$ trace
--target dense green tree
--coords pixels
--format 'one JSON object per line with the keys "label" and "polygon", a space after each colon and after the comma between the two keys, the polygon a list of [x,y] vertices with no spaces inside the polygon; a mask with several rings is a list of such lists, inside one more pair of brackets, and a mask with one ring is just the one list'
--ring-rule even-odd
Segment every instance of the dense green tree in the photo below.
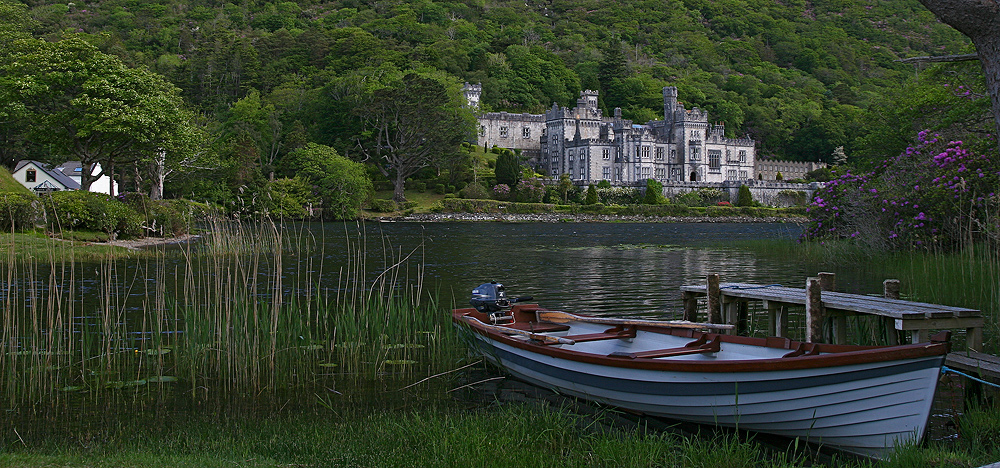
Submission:
{"label": "dense green tree", "polygon": [[366,161],[371,163],[394,184],[393,200],[399,203],[405,202],[404,188],[406,179],[442,155],[459,150],[460,145],[472,134],[472,115],[464,108],[457,90],[451,91],[441,81],[409,72],[399,81],[373,92],[362,107],[357,111],[364,121],[364,132],[357,137],[357,144]]}
{"label": "dense green tree", "polygon": [[568,196],[569,192],[573,189],[573,184],[568,174],[564,173],[560,175],[558,184],[558,188],[563,204],[568,203]]}
{"label": "dense green tree", "polygon": [[754,203],[752,195],[749,188],[745,185],[741,185],[738,191],[736,206],[745,207],[753,206]]}
{"label": "dense green tree", "polygon": [[585,200],[585,204],[590,205],[596,204],[599,200],[598,195],[596,188],[594,184],[589,184],[587,190]]}
{"label": "dense green tree", "polygon": [[360,214],[362,205],[371,197],[373,189],[372,183],[363,165],[340,156],[334,148],[313,143],[309,144],[292,152],[285,158],[285,172],[305,179],[314,189],[313,197],[322,201],[323,217],[329,219],[354,219]]}
{"label": "dense green tree", "polygon": [[519,181],[522,172],[519,157],[513,151],[507,150],[502,150],[497,158],[495,172],[496,180],[498,184],[505,184],[511,187],[516,187]]}
{"label": "dense green tree", "polygon": [[646,179],[646,186],[642,202],[644,204],[655,205],[663,203],[664,199],[663,192],[663,184],[654,179]]}
{"label": "dense green tree", "polygon": [[115,174],[116,169],[135,162],[143,155],[149,156],[165,148],[173,148],[179,151],[189,146],[176,141],[188,124],[177,89],[161,77],[141,68],[128,68],[119,58],[101,52],[78,36],[70,36],[56,42],[27,39],[15,41],[10,60],[0,65],[0,120],[19,119],[32,123],[26,129],[26,139],[47,148],[55,155],[77,159],[83,164],[81,186],[86,190],[102,173],[92,174],[93,164],[100,163],[104,173]]}

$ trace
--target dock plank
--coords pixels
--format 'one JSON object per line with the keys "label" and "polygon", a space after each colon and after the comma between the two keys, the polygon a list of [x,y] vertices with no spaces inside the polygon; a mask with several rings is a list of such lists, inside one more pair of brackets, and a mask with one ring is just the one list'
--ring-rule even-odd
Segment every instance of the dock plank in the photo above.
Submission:
{"label": "dock plank", "polygon": [[973,351],[966,352],[953,352],[948,354],[946,360],[946,365],[952,368],[969,373],[979,373],[983,379],[996,382],[1000,380],[1000,357]]}
{"label": "dock plank", "polygon": [[[940,319],[955,317],[976,317],[980,315],[979,310],[880,297],[830,291],[823,291],[822,300],[825,307],[832,310],[877,315],[897,319],[917,319],[921,318]],[[806,301],[805,289],[793,288],[781,286],[766,286],[744,283],[721,283],[720,292],[723,296],[743,299],[779,302],[801,305],[805,305]],[[705,295],[707,290],[705,285],[689,285],[680,287],[683,292]]]}

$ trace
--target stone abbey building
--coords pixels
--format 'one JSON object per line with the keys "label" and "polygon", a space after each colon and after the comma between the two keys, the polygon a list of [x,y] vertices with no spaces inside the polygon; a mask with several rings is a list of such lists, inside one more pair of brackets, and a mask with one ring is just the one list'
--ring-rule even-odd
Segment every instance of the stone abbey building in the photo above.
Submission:
{"label": "stone abbey building", "polygon": [[[580,184],[608,180],[615,184],[629,185],[652,178],[662,182],[728,182],[755,180],[755,142],[749,138],[726,138],[722,124],[709,124],[709,114],[697,108],[687,109],[677,101],[677,88],[666,86],[663,90],[665,120],[637,124],[622,118],[620,109],[615,109],[613,117],[604,117],[598,106],[598,91],[584,90],[573,109],[555,105],[543,114],[514,114],[503,112],[486,113],[479,116],[478,144],[485,147],[495,146],[520,150],[537,171],[556,177],[564,173]],[[482,86],[465,84],[465,94],[470,106],[478,107]]]}

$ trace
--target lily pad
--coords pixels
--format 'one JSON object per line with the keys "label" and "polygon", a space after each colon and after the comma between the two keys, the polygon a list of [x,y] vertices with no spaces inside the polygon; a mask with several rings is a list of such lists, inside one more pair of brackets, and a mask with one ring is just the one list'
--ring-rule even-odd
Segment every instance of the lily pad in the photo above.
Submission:
{"label": "lily pad", "polygon": [[144,350],[145,354],[152,356],[163,355],[167,354],[171,352],[171,349],[167,348],[160,348],[156,349],[150,349]]}
{"label": "lily pad", "polygon": [[416,349],[425,348],[425,345],[419,344],[408,343],[404,344],[389,344],[384,346],[385,349]]}
{"label": "lily pad", "polygon": [[329,368],[333,368],[338,366],[338,364],[334,363],[319,363],[318,366],[320,367]]}
{"label": "lily pad", "polygon": [[86,388],[85,386],[81,386],[70,385],[60,388],[59,390],[63,392],[75,392],[85,390]]}
{"label": "lily pad", "polygon": [[105,383],[106,388],[118,389],[141,386],[147,384],[147,380],[135,380],[131,381],[110,381]]}
{"label": "lily pad", "polygon": [[405,360],[387,360],[386,359],[385,364],[390,365],[410,365],[415,364],[418,362],[414,360],[403,359]]}
{"label": "lily pad", "polygon": [[164,383],[175,382],[179,379],[174,376],[153,376],[144,380],[149,383]]}
{"label": "lily pad", "polygon": [[324,346],[317,344],[310,344],[312,345],[308,345],[300,346],[300,349],[308,350],[312,351],[323,350]]}

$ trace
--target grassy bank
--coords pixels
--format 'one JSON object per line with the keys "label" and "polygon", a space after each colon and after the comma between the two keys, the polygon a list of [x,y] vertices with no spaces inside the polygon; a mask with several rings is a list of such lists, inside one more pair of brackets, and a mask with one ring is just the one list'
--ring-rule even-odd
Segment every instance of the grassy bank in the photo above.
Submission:
{"label": "grassy bank", "polygon": [[346,416],[325,412],[286,414],[268,417],[221,417],[209,414],[193,414],[152,423],[132,419],[98,432],[53,434],[41,438],[27,430],[15,435],[9,427],[3,432],[0,465],[11,467],[59,466],[64,467],[226,467],[237,466],[270,467],[286,466],[349,467],[610,467],[753,467],[757,468],[811,466],[870,467],[976,467],[998,459],[996,422],[983,424],[952,446],[934,446],[904,449],[891,459],[877,462],[844,457],[819,462],[804,455],[791,455],[766,449],[751,436],[726,432],[694,438],[618,424],[608,420],[587,418],[568,411],[527,403],[465,411],[437,410],[357,413]]}
{"label": "grassy bank", "polygon": [[48,466],[184,467],[283,466],[415,467],[604,467],[611,466],[768,467],[799,466],[782,455],[771,459],[758,444],[731,435],[687,440],[669,434],[612,428],[565,411],[553,410],[525,404],[471,411],[424,411],[407,414],[377,413],[348,418],[332,418],[325,414],[285,416],[265,419],[218,419],[198,417],[168,425],[128,424],[105,433],[83,445],[56,440],[10,445],[0,456],[0,464],[13,467]]}
{"label": "grassy bank", "polygon": [[0,258],[17,259],[23,261],[29,259],[45,262],[61,262],[65,260],[88,261],[97,261],[109,258],[137,258],[147,254],[121,247],[93,243],[106,241],[105,237],[94,237],[89,239],[85,236],[80,236],[76,239],[63,239],[51,237],[41,232],[12,233],[8,232],[0,235]]}

